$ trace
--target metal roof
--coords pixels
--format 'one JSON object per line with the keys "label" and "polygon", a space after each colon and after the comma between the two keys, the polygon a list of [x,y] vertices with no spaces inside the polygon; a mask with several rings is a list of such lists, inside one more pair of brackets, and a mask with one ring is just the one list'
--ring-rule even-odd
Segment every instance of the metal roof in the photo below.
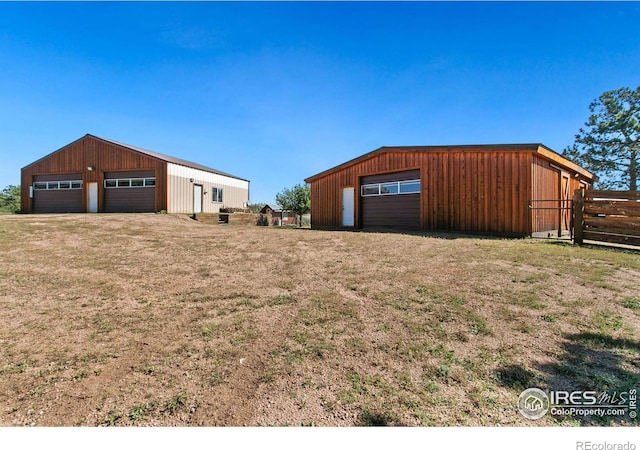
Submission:
{"label": "metal roof", "polygon": [[204,171],[241,180],[244,181],[250,181],[245,179],[202,165],[189,161],[173,157],[167,155],[122,143],[112,140],[88,134],[84,137],[90,137],[123,147],[136,152],[170,163],[181,165],[187,167]]}
{"label": "metal roof", "polygon": [[262,210],[266,209],[268,207],[275,212],[280,212],[284,211],[282,209],[279,205],[267,203],[263,206]]}
{"label": "metal roof", "polygon": [[335,172],[373,157],[379,154],[389,152],[417,151],[421,152],[436,151],[505,151],[509,150],[514,151],[535,152],[549,159],[562,164],[581,174],[586,178],[593,179],[595,175],[559,154],[543,144],[539,143],[525,143],[523,144],[484,144],[450,145],[414,146],[384,146],[331,168],[309,177],[304,180],[307,184]]}

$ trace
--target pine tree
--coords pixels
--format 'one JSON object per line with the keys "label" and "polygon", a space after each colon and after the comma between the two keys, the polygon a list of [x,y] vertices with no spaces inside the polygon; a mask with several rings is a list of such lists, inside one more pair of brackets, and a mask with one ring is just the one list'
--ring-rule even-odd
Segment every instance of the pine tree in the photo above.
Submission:
{"label": "pine tree", "polygon": [[626,189],[637,192],[638,186],[638,172],[640,168],[640,86],[634,90],[625,87],[605,92],[597,99],[592,102],[589,107],[591,114],[585,124],[585,128],[581,128],[575,138],[575,143],[564,150],[563,155],[587,168],[600,177],[599,187],[605,189]]}

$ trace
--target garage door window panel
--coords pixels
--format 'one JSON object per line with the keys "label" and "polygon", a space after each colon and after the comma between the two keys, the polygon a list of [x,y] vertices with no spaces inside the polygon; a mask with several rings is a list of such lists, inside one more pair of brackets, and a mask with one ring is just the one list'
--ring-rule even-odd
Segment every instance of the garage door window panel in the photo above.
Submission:
{"label": "garage door window panel", "polygon": [[77,189],[82,189],[82,181],[78,180],[68,180],[63,181],[36,182],[33,183],[33,190],[44,190]]}
{"label": "garage door window panel", "polygon": [[104,182],[104,188],[138,188],[155,187],[155,178],[121,178],[117,179],[106,179]]}
{"label": "garage door window panel", "polygon": [[418,193],[420,192],[420,182],[419,180],[416,180],[412,181],[408,181],[400,182],[399,185],[399,189],[401,194]]}
{"label": "garage door window panel", "polygon": [[361,196],[365,197],[390,195],[413,194],[420,192],[420,180],[407,180],[409,181],[390,182],[363,185],[361,188]]}
{"label": "garage door window panel", "polygon": [[361,191],[361,195],[364,196],[369,196],[380,195],[380,186],[379,184],[376,184],[372,185],[366,185],[362,186]]}
{"label": "garage door window panel", "polygon": [[380,185],[380,195],[394,195],[398,194],[399,190],[399,184],[397,183],[385,183]]}

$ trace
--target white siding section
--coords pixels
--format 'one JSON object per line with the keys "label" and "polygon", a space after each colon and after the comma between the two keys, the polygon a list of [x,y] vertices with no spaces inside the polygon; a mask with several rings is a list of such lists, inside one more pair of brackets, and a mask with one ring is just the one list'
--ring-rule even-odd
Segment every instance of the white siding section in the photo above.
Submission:
{"label": "white siding section", "polygon": [[249,182],[230,177],[183,166],[175,164],[168,163],[168,175],[174,175],[180,177],[189,179],[193,178],[195,180],[202,182],[207,182],[224,186],[243,188],[248,190],[249,186]]}
{"label": "white siding section", "polygon": [[[167,212],[174,213],[192,214],[194,206],[194,184],[203,185],[202,213],[216,213],[223,207],[242,208],[249,200],[249,182],[235,178],[191,168],[176,164],[167,163],[168,178],[168,207]],[[223,199],[222,203],[213,201],[211,192],[214,187],[223,189]]]}

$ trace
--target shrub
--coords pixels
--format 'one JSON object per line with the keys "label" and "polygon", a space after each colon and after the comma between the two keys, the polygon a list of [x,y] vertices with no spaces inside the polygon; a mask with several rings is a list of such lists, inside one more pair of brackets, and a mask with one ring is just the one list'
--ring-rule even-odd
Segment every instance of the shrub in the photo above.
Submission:
{"label": "shrub", "polygon": [[257,223],[255,223],[259,226],[268,226],[269,224],[268,218],[266,215],[262,214],[261,213],[257,220]]}

